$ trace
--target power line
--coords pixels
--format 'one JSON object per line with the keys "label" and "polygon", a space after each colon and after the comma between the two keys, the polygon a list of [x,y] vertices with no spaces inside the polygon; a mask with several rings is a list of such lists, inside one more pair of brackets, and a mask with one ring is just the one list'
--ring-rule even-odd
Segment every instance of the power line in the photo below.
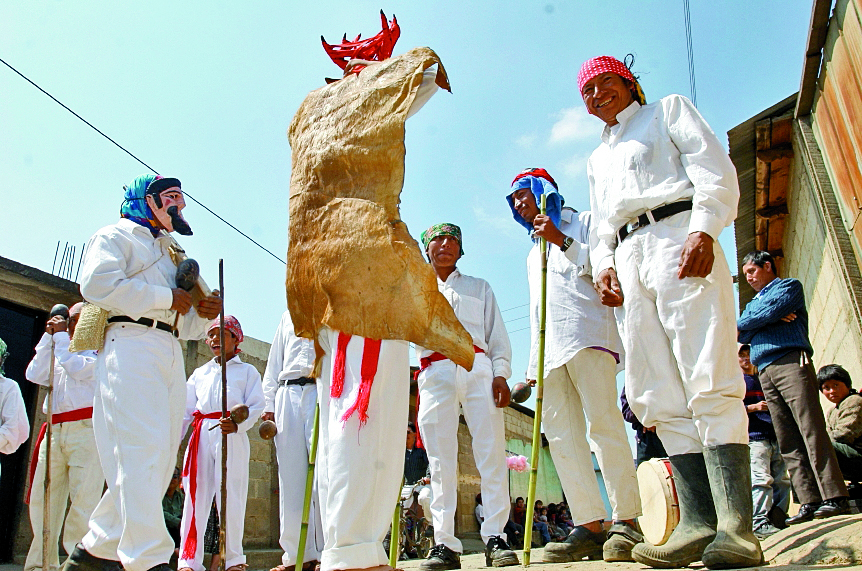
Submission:
{"label": "power line", "polygon": [[[73,115],[142,165],[156,175],[161,175],[157,171],[84,118],[59,100],[0,57],[1,62],[18,75]],[[287,263],[278,256],[209,208],[186,191],[183,191],[184,196],[188,197],[200,206],[244,237],[279,261],[283,264]]]}
{"label": "power line", "polygon": [[520,308],[529,306],[530,304],[528,303],[526,303],[524,304],[512,307],[507,309],[501,310],[501,313],[505,313],[505,312]]}
{"label": "power line", "polygon": [[529,315],[524,315],[526,316],[523,316],[507,320],[504,320],[504,323],[512,323],[510,322],[521,320],[530,317]]}
{"label": "power line", "polygon": [[694,105],[697,106],[696,87],[693,53],[693,48],[691,26],[691,21],[689,4],[689,0],[683,0],[687,49],[691,98]]}

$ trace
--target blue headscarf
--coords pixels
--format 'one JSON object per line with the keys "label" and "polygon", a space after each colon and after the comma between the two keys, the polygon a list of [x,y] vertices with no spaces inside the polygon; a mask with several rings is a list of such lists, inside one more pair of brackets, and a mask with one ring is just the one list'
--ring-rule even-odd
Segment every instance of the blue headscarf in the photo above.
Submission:
{"label": "blue headscarf", "polygon": [[557,189],[555,181],[543,168],[529,168],[515,177],[507,196],[507,201],[513,214],[514,219],[531,233],[533,232],[533,226],[518,213],[514,206],[513,193],[523,188],[530,188],[535,198],[538,207],[540,203],[542,194],[546,195],[546,214],[559,229],[561,220],[561,211],[564,204],[564,199]]}
{"label": "blue headscarf", "polygon": [[130,184],[124,188],[124,201],[120,209],[120,216],[131,220],[136,223],[149,229],[154,236],[157,236],[160,230],[151,209],[145,200],[146,190],[151,183],[161,177],[151,174],[147,174],[136,177]]}

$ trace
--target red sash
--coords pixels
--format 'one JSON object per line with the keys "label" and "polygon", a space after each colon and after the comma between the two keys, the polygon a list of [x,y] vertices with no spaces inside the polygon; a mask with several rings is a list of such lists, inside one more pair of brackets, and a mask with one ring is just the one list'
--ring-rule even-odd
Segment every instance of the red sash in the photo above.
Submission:
{"label": "red sash", "polygon": [[[52,425],[68,422],[92,418],[93,407],[87,407],[64,412],[52,414]],[[33,481],[38,459],[38,452],[47,430],[47,423],[43,423],[33,449],[29,473],[29,484],[25,500],[25,504],[29,504]]]}
{"label": "red sash", "polygon": [[192,431],[188,443],[188,451],[185,464],[182,473],[183,478],[188,476],[189,482],[187,493],[190,495],[192,507],[189,529],[180,559],[189,560],[194,558],[197,548],[197,537],[195,511],[196,495],[196,485],[199,443],[203,419],[218,419],[222,417],[221,411],[204,414],[196,409],[193,414]]}
{"label": "red sash", "polygon": [[[428,368],[432,363],[444,360],[448,360],[449,358],[438,352],[433,352],[430,356],[420,359],[420,368],[416,376],[418,380],[418,373]],[[485,351],[477,346],[473,345],[474,353],[485,353]]]}

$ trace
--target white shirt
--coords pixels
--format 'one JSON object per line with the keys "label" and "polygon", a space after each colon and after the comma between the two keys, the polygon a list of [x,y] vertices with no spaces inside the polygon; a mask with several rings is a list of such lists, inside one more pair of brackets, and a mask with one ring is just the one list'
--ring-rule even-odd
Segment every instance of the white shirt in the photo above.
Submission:
{"label": "white shirt", "polygon": [[[66,331],[53,333],[55,348],[53,401],[52,412],[56,414],[93,406],[94,394],[97,383],[95,374],[96,352],[88,350],[74,353],[69,351],[70,337]],[[36,354],[28,365],[25,375],[27,380],[47,387],[49,379],[49,363],[51,356],[51,345],[52,335],[45,332],[36,347]],[[42,411],[47,414],[47,396],[43,404]]]}
{"label": "white shirt", "polygon": [[[252,365],[243,363],[237,354],[227,362],[227,381],[228,411],[237,404],[245,404],[249,409],[249,418],[238,425],[238,432],[246,432],[258,421],[264,409],[264,399],[260,374]],[[221,367],[214,358],[193,372],[187,382],[187,390],[186,409],[183,427],[183,435],[191,424],[193,411],[198,410],[205,414],[222,411]]]}
{"label": "white shirt", "polygon": [[23,399],[17,382],[0,375],[0,453],[7,454],[13,454],[25,440],[29,438],[30,428]]}
{"label": "white shirt", "polygon": [[689,225],[689,232],[702,231],[717,239],[722,229],[730,224],[736,216],[739,192],[735,169],[726,151],[708,125],[688,99],[679,95],[670,95],[643,107],[635,102],[617,115],[618,129],[604,127],[602,142],[589,158],[587,166],[595,235],[591,238],[593,275],[597,276],[605,269],[614,267],[613,257],[617,230],[633,218],[648,210],[683,199],[693,199],[694,204]]}
{"label": "white shirt", "polygon": [[[555,245],[548,243],[545,354],[544,374],[563,365],[572,359],[577,352],[588,347],[602,347],[618,354],[622,354],[622,347],[612,309],[601,304],[590,277],[589,254],[589,240],[592,217],[590,212],[577,213],[569,208],[562,208],[560,231],[575,240],[564,253]],[[538,363],[539,311],[541,292],[541,252],[538,239],[527,257],[527,271],[530,290],[531,308],[530,316],[531,332],[531,347],[527,378],[536,380]]]}
{"label": "white shirt", "polygon": [[[173,300],[172,289],[176,287],[176,268],[167,249],[172,240],[162,231],[155,239],[148,229],[128,219],[120,219],[117,223],[101,228],[90,240],[86,248],[81,270],[81,293],[86,300],[108,311],[110,317],[124,315],[136,320],[142,317],[173,324],[177,312],[170,310]],[[181,316],[177,325],[181,339],[202,339],[205,335],[205,329],[209,320],[198,317],[193,307],[185,316]]]}
{"label": "white shirt", "polygon": [[[438,288],[450,304],[460,322],[471,336],[474,345],[483,350],[492,363],[493,376],[508,379],[511,375],[511,346],[507,332],[493,292],[489,284],[484,279],[463,275],[456,269],[450,274],[445,282],[437,278]],[[417,356],[421,359],[429,356],[434,352],[416,345]]]}
{"label": "white shirt", "polygon": [[265,412],[275,412],[275,397],[278,386],[278,381],[283,381],[312,376],[316,356],[313,340],[296,336],[289,312],[286,310],[283,314],[271,346],[263,379],[263,391],[265,398]]}

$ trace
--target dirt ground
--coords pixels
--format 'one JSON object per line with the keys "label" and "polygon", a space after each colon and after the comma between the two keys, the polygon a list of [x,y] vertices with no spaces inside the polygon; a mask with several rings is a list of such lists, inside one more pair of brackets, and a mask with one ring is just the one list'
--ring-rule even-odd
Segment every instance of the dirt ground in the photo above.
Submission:
{"label": "dirt ground", "polygon": [[[856,567],[862,568],[862,513],[815,521],[791,527],[765,540],[761,544],[768,562],[763,568],[792,571],[812,569],[830,569]],[[542,563],[542,549],[532,549],[531,554],[531,567],[544,571],[623,571],[648,569],[639,563],[608,563],[601,561],[584,561],[572,563]],[[471,554],[461,557],[462,569],[484,569],[484,554]],[[399,561],[399,568],[405,571],[418,571],[421,560]],[[706,569],[699,563],[691,565],[691,569]],[[523,553],[518,551],[518,556],[523,561]]]}

